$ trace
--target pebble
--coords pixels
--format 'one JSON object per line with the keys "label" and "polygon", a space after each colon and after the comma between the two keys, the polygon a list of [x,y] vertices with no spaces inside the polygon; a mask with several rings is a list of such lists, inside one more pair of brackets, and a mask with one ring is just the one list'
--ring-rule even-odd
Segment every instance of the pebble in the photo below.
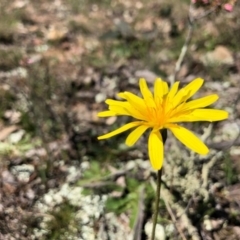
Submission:
{"label": "pebble", "polygon": [[[155,240],[164,240],[166,239],[164,227],[160,224],[158,224],[156,225],[155,236]],[[147,235],[150,240],[151,238],[153,223],[151,222],[147,222],[145,225],[144,229],[146,234]]]}

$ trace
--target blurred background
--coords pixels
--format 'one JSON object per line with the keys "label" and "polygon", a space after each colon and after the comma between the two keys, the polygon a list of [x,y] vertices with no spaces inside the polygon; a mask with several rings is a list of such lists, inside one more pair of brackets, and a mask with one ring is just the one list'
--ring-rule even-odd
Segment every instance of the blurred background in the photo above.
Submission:
{"label": "blurred background", "polygon": [[[221,97],[214,107],[229,111],[229,120],[217,123],[192,123],[186,125],[204,140],[211,150],[208,156],[194,155],[169,135],[166,144],[161,203],[157,229],[157,239],[231,240],[240,239],[240,150],[239,127],[240,105],[239,101],[240,79],[240,1],[202,1],[148,0],[100,0],[14,0],[10,1],[0,0],[0,239],[93,240],[119,240],[128,239],[141,240],[148,239],[150,233],[156,177],[149,163],[147,152],[147,137],[142,139],[131,149],[124,144],[126,133],[107,140],[98,142],[97,137],[120,126],[130,120],[124,117],[118,118],[98,119],[97,112],[106,109],[105,98],[116,98],[118,92],[127,90],[138,94],[138,79],[143,76],[151,87],[156,77],[160,77],[170,83],[174,80],[180,80],[182,87],[198,76],[205,79],[205,84],[196,97],[216,93]],[[178,70],[175,66],[178,60],[182,64]],[[226,4],[232,4],[233,9],[226,8]],[[184,52],[184,44],[189,48]],[[179,60],[180,52],[184,53]]]}

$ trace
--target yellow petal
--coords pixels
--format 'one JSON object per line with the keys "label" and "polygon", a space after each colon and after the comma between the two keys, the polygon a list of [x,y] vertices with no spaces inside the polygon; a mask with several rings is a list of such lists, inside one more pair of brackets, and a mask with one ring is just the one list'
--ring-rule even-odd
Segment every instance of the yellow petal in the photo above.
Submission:
{"label": "yellow petal", "polygon": [[108,98],[105,102],[109,105],[109,110],[116,113],[118,115],[128,115],[138,119],[145,120],[145,119],[144,115],[133,107],[129,102],[125,102],[109,99]]}
{"label": "yellow petal", "polygon": [[154,170],[159,170],[162,168],[164,157],[164,147],[161,134],[160,135],[159,131],[152,131],[150,134],[148,141],[148,148],[150,161],[152,166]]}
{"label": "yellow petal", "polygon": [[182,103],[188,94],[188,92],[183,88],[180,90],[179,90],[173,99],[172,105],[173,103],[173,108],[178,106],[178,105]]}
{"label": "yellow petal", "polygon": [[228,112],[224,111],[225,110],[211,109],[197,109],[192,111],[190,109],[189,113],[185,113],[177,116],[177,115],[170,118],[169,121],[170,123],[179,122],[190,122],[203,121],[207,121],[211,122],[216,121],[220,121],[228,118]]}
{"label": "yellow petal", "polygon": [[218,96],[217,94],[214,94],[204,97],[194,100],[190,101],[185,104],[184,105],[182,109],[183,110],[187,110],[199,108],[202,108],[210,105],[217,101],[219,97]]}
{"label": "yellow petal", "polygon": [[145,79],[141,78],[139,81],[140,90],[144,99],[150,97],[152,98],[153,96],[151,92],[148,87]]}
{"label": "yellow petal", "polygon": [[206,154],[210,151],[209,150],[205,144],[195,135],[190,131],[187,129],[177,125],[175,127],[171,127],[170,129],[176,138],[181,142],[187,147],[196,152],[200,154]]}
{"label": "yellow petal", "polygon": [[162,82],[163,86],[163,96],[169,92],[169,90],[168,83],[164,81]]}
{"label": "yellow petal", "polygon": [[107,117],[116,116],[117,114],[115,112],[111,111],[103,111],[101,112],[100,112],[96,115],[99,117]]}
{"label": "yellow petal", "polygon": [[[118,115],[128,115],[138,119],[145,120],[146,120],[146,117],[140,112],[143,103],[143,99],[140,98],[133,94],[129,94],[131,95],[129,97],[127,92],[126,95],[125,93],[127,99],[130,98],[134,98],[136,102],[137,101],[136,105],[139,107],[134,108],[133,104],[129,103],[130,102],[125,102],[109,99],[108,98],[105,102],[109,105],[109,110],[116,113]],[[140,100],[140,104],[139,102]],[[134,101],[133,103],[135,103]]]}
{"label": "yellow petal", "polygon": [[174,107],[173,104],[174,100],[173,102],[174,97],[176,94],[178,90],[179,84],[179,82],[175,82],[170,90],[164,103],[165,108],[165,112],[170,112],[168,111]]}
{"label": "yellow petal", "polygon": [[172,100],[174,96],[175,96],[178,90],[179,84],[181,82],[178,81],[174,83],[169,92],[167,98]]}
{"label": "yellow petal", "polygon": [[157,99],[161,99],[167,92],[168,94],[168,87],[167,83],[162,80],[161,78],[157,78],[155,81],[154,86],[154,98],[155,100]]}
{"label": "yellow petal", "polygon": [[147,108],[146,107],[144,100],[136,95],[130,92],[124,92],[124,96],[125,98],[129,103],[131,105],[135,108],[141,110],[139,109],[143,110]]}
{"label": "yellow petal", "polygon": [[125,96],[125,92],[121,92],[117,94],[120,98],[126,99]]}
{"label": "yellow petal", "polygon": [[133,122],[126,124],[119,128],[111,132],[104,135],[98,137],[98,140],[106,139],[121,133],[128,130],[128,129],[138,126],[142,124],[142,122],[138,122],[140,121],[136,122]]}
{"label": "yellow petal", "polygon": [[136,142],[141,136],[149,127],[150,126],[142,125],[138,127],[131,132],[128,136],[126,140],[126,145],[131,146],[133,146]]}
{"label": "yellow petal", "polygon": [[111,105],[124,107],[129,106],[129,103],[125,101],[124,103],[124,101],[120,101],[111,99],[107,99],[105,102],[106,104]]}
{"label": "yellow petal", "polygon": [[194,95],[201,87],[204,81],[204,80],[200,78],[197,78],[195,79],[186,86],[183,89],[187,92],[189,93],[184,97],[183,101],[186,101]]}
{"label": "yellow petal", "polygon": [[116,115],[121,115],[132,116],[134,118],[142,120],[146,120],[146,117],[140,112],[133,107],[128,102],[125,106],[125,107],[120,106],[120,103],[119,106],[115,105],[111,105],[109,106],[109,110],[116,113]]}
{"label": "yellow petal", "polygon": [[150,91],[148,87],[145,79],[141,78],[139,81],[140,90],[145,102],[148,107],[156,107],[156,105],[154,101],[152,92]]}
{"label": "yellow petal", "polygon": [[147,116],[143,114],[142,113],[142,112],[135,109],[134,107],[130,106],[131,107],[127,108],[126,109],[132,117],[133,117],[140,120],[145,120],[145,121],[147,120]]}
{"label": "yellow petal", "polygon": [[218,121],[223,120],[228,118],[228,112],[223,110],[213,109],[197,109],[192,112],[191,117],[194,121],[210,121],[210,122],[214,121]]}
{"label": "yellow petal", "polygon": [[[194,122],[194,119],[193,118],[191,114],[190,113],[188,114],[177,115],[172,117],[167,121],[170,123],[186,122]],[[195,120],[195,121],[199,121],[197,120]]]}
{"label": "yellow petal", "polygon": [[125,115],[130,116],[131,114],[126,110],[127,109],[120,106],[109,106],[109,110],[112,112],[114,112],[118,115]]}

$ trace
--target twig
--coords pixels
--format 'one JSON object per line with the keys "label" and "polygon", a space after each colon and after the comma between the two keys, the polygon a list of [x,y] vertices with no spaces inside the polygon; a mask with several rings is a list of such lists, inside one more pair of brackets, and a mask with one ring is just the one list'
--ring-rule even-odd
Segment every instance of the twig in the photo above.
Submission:
{"label": "twig", "polygon": [[188,20],[188,30],[186,38],[183,46],[182,46],[180,54],[176,63],[173,75],[172,74],[169,78],[171,86],[176,80],[177,75],[181,68],[181,66],[185,57],[191,41],[193,33],[194,26],[195,22],[203,18],[212,13],[216,10],[216,8],[210,9],[200,16],[196,18],[193,18],[191,14],[192,4],[192,2],[191,2],[189,7]]}
{"label": "twig", "polygon": [[133,240],[141,240],[142,230],[144,218],[145,207],[144,203],[145,195],[145,191],[144,186],[141,186],[139,193],[138,211],[138,213],[136,221],[134,225],[134,233]]}
{"label": "twig", "polygon": [[[163,187],[162,189],[162,193],[161,197],[165,203],[167,208],[167,204],[173,208],[177,213],[181,213],[179,220],[188,232],[188,233],[192,238],[190,239],[195,240],[200,240],[200,238],[197,229],[194,227],[184,211],[184,210],[179,204],[175,202],[174,204],[173,199],[173,198],[169,190]],[[151,178],[151,184],[154,190],[155,188],[156,190],[156,184]],[[176,228],[181,236],[180,229],[176,227]],[[175,225],[174,222],[173,220],[173,224]],[[167,209],[168,211],[170,210],[168,209]],[[172,217],[171,214],[170,216]]]}
{"label": "twig", "polygon": [[209,172],[212,167],[213,167],[217,160],[219,160],[223,155],[222,151],[219,152],[215,155],[214,155],[210,161],[203,166],[202,171],[202,178],[203,184],[202,182],[202,187],[205,188],[207,187],[208,179]]}
{"label": "twig", "polygon": [[122,176],[124,176],[135,167],[133,166],[129,167],[128,168],[119,170],[106,176],[101,176],[90,179],[86,182],[85,181],[81,183],[81,186],[89,188],[97,188],[106,186],[110,184],[111,185],[112,185],[114,181],[118,178]]}
{"label": "twig", "polygon": [[235,146],[240,146],[240,140],[238,135],[236,139],[235,137],[235,140],[231,141],[225,141],[217,143],[209,143],[208,146],[213,149],[218,150],[223,150],[225,151],[229,149],[230,147]]}
{"label": "twig", "polygon": [[203,142],[207,142],[206,141],[210,136],[212,132],[213,128],[213,124],[211,122],[208,127],[204,128],[204,132],[202,136],[201,135],[201,139]]}
{"label": "twig", "polygon": [[175,227],[176,228],[180,235],[183,240],[187,240],[182,231],[178,226],[177,221],[173,212],[168,202],[166,201],[164,201],[165,205],[170,216]]}

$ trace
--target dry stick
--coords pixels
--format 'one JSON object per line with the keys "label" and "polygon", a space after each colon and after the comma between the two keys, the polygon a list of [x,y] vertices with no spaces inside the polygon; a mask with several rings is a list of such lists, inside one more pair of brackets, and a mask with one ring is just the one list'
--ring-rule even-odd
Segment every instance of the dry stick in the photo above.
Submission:
{"label": "dry stick", "polygon": [[144,201],[145,199],[145,190],[144,186],[141,186],[140,189],[139,194],[138,211],[137,217],[134,226],[133,230],[134,228],[133,240],[141,240],[142,230],[145,214],[144,215],[145,209]]}
{"label": "dry stick", "polygon": [[[181,213],[179,221],[180,222],[182,226],[184,226],[188,233],[191,237],[192,240],[200,240],[200,237],[197,230],[192,224],[190,220],[187,215],[182,208],[176,201],[174,204],[172,194],[170,193],[168,189],[164,188],[162,190],[162,198],[165,204],[168,203],[168,204],[171,208],[171,210],[174,209],[176,213]],[[180,235],[185,235],[180,231],[182,231],[180,227],[179,229],[178,227],[176,228]],[[173,222],[174,225],[177,226],[177,222]],[[153,180],[152,183],[153,184],[154,184]],[[167,210],[169,210],[168,207]]]}
{"label": "dry stick", "polygon": [[185,42],[181,50],[181,52],[175,66],[175,68],[173,76],[170,77],[170,82],[172,86],[175,81],[176,81],[176,77],[178,73],[180,70],[182,63],[187,52],[190,41],[192,37],[193,29],[193,25],[192,23],[191,25],[189,20],[189,25],[188,32]]}
{"label": "dry stick", "polygon": [[169,77],[170,83],[172,86],[175,81],[176,81],[176,77],[178,73],[179,72],[183,61],[186,55],[190,42],[192,38],[193,32],[194,23],[198,20],[199,20],[214,12],[217,8],[211,9],[208,11],[207,11],[202,15],[196,18],[192,18],[191,13],[192,4],[191,3],[189,7],[188,24],[188,31],[187,36],[185,40],[184,44],[182,47],[181,52],[176,63],[174,71],[174,74]]}
{"label": "dry stick", "polygon": [[[184,240],[186,240],[186,238],[183,233],[181,229],[179,228],[177,224],[177,220],[175,216],[174,215],[166,196],[168,196],[172,193],[168,192],[167,191],[167,190],[163,188],[164,189],[162,189],[165,193],[162,198],[164,202],[168,212],[170,216],[175,227],[182,238]],[[154,181],[151,178],[151,184],[154,190],[155,188],[156,190],[156,185]],[[194,239],[195,240],[199,240],[198,238]]]}
{"label": "dry stick", "polygon": [[168,212],[170,216],[175,227],[179,233],[182,239],[183,240],[187,240],[181,229],[178,227],[178,224],[175,216],[168,202],[166,201],[164,201]]}
{"label": "dry stick", "polygon": [[160,197],[161,184],[162,168],[159,171],[158,169],[157,176],[157,185],[156,194],[155,207],[153,219],[153,226],[152,231],[151,240],[154,240],[155,238],[155,234],[156,226],[157,222],[158,212]]}

